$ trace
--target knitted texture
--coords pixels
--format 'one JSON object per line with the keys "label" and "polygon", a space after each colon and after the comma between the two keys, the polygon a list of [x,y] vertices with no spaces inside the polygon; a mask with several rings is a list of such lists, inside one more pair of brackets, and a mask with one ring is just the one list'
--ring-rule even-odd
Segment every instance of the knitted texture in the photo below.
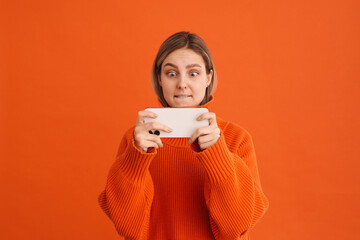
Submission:
{"label": "knitted texture", "polygon": [[247,131],[235,124],[227,122],[217,117],[217,122],[221,132],[219,140],[206,150],[200,151],[196,142],[190,145],[187,138],[162,138],[163,148],[155,149],[151,148],[148,153],[143,153],[135,147],[133,135],[134,127],[130,128],[125,134],[120,144],[115,161],[109,172],[106,187],[99,197],[100,206],[112,221],[119,234],[127,239],[154,239],[158,240],[181,239],[222,239],[226,240],[237,239],[248,239],[248,233],[268,209],[269,203],[261,188],[253,143],[251,137]]}

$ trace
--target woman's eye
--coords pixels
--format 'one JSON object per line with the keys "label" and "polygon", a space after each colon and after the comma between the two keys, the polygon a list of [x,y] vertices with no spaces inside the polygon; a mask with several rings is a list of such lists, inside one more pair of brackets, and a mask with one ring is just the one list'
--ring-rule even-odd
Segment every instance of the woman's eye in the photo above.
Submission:
{"label": "woman's eye", "polygon": [[199,75],[199,73],[197,72],[191,72],[190,75],[194,77],[195,76]]}
{"label": "woman's eye", "polygon": [[171,77],[175,77],[176,75],[176,73],[174,72],[168,72],[167,75]]}

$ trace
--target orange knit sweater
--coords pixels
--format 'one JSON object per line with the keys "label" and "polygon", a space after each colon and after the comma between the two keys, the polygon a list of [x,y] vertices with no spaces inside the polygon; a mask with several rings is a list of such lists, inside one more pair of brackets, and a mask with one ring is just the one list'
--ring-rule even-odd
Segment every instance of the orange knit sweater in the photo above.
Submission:
{"label": "orange knit sweater", "polygon": [[247,131],[235,124],[227,122],[217,117],[217,123],[222,132],[218,142],[207,149],[200,151],[195,142],[189,146],[187,138],[162,138],[163,148],[152,149],[146,154],[135,148],[133,136],[134,127],[130,128],[125,134],[120,144],[115,162],[110,170],[105,190],[99,195],[99,205],[113,222],[119,234],[127,239],[173,240],[178,239],[222,239],[226,240],[237,239],[248,239],[248,232],[263,215],[266,211],[269,205],[268,201],[262,190],[260,183],[254,149],[251,137]]}

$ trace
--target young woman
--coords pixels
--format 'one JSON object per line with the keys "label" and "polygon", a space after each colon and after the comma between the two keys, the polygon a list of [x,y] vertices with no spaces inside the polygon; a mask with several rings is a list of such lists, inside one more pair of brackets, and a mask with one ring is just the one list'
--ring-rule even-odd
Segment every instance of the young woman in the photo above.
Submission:
{"label": "young woman", "polygon": [[99,195],[99,205],[113,222],[119,234],[127,239],[153,239],[158,240],[187,239],[248,239],[248,233],[267,210],[269,203],[261,188],[253,143],[250,134],[239,126],[221,119],[211,112],[210,104],[213,100],[212,94],[216,78],[215,71],[210,53],[204,41],[197,35],[186,32],[179,32],[169,37],[160,48],[153,65],[152,84],[157,97],[164,107],[190,107],[203,106],[209,108],[209,112],[202,115],[198,120],[209,120],[209,126],[200,128],[189,138],[161,138],[148,132],[154,129],[169,132],[173,129],[159,123],[144,123],[144,118],[156,118],[155,114],[149,111],[138,111],[137,124],[125,133],[119,147],[115,162],[110,170],[105,190]]}

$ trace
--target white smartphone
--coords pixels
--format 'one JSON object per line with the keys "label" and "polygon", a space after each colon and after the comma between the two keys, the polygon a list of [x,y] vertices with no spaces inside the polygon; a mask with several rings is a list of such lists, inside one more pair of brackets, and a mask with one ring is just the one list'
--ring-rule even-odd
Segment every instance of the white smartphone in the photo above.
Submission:
{"label": "white smartphone", "polygon": [[147,111],[150,111],[157,114],[159,116],[155,119],[149,118],[145,118],[145,123],[152,122],[158,122],[164,124],[173,130],[173,131],[169,133],[157,130],[151,130],[150,133],[156,134],[163,138],[187,138],[191,137],[196,130],[201,127],[209,126],[209,121],[207,120],[198,121],[197,118],[204,113],[209,112],[206,107],[188,108],[173,108],[169,107],[161,108],[150,108],[152,107],[144,109]]}

